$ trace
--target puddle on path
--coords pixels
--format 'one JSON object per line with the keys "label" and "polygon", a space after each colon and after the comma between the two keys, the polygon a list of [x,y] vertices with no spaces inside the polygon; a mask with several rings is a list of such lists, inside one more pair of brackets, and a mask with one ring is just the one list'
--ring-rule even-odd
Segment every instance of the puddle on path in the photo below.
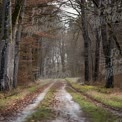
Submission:
{"label": "puddle on path", "polygon": [[64,85],[60,90],[59,89],[55,95],[55,98],[56,102],[54,106],[54,110],[55,110],[57,114],[57,118],[56,119],[51,121],[52,122],[88,122],[88,121],[84,116],[82,110],[80,108],[79,104],[78,104],[72,100],[72,96],[65,90],[66,85]]}
{"label": "puddle on path", "polygon": [[44,98],[48,91],[52,86],[54,83],[52,83],[49,87],[44,90],[42,94],[41,92],[40,95],[34,100],[32,104],[28,105],[21,113],[18,113],[16,118],[15,120],[15,117],[13,121],[12,119],[8,121],[11,122],[24,122],[26,118],[27,117],[32,114],[35,110],[35,109]]}

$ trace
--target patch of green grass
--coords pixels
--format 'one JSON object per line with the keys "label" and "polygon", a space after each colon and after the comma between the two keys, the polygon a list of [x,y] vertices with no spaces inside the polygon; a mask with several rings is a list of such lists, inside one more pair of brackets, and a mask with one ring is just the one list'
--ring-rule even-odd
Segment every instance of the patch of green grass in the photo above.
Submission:
{"label": "patch of green grass", "polygon": [[83,92],[91,91],[92,90],[97,88],[94,86],[86,85],[82,85],[76,82],[74,82],[68,79],[65,80],[75,88]]}
{"label": "patch of green grass", "polygon": [[55,118],[55,114],[52,110],[50,106],[51,103],[53,98],[54,92],[54,90],[50,90],[47,94],[45,98],[44,99],[36,109],[36,110],[32,115],[27,118],[26,122],[35,122],[39,121],[40,122],[42,121],[43,122],[46,120],[50,120],[54,118]]}
{"label": "patch of green grass", "polygon": [[31,93],[36,91],[37,87],[38,86],[33,86],[27,89],[29,90],[27,91],[31,92]]}
{"label": "patch of green grass", "polygon": [[112,89],[107,89],[103,87],[96,86],[90,85],[83,85],[76,82],[75,83],[70,81],[68,81],[73,87],[81,91],[81,92],[85,92],[84,93],[89,91],[93,91],[93,90],[97,91],[101,93],[108,94],[112,93]]}
{"label": "patch of green grass", "polygon": [[46,120],[50,120],[53,116],[51,109],[45,108],[47,107],[42,107],[42,108],[37,110],[30,118],[28,118],[27,122],[35,122],[40,121],[38,122]]}
{"label": "patch of green grass", "polygon": [[118,108],[122,109],[122,98],[118,97],[120,96],[115,96],[112,94],[108,94],[110,95],[101,93],[94,91],[93,92],[89,92],[86,94],[88,94],[94,98],[95,99],[102,102],[103,103],[112,107]]}
{"label": "patch of green grass", "polygon": [[108,89],[103,87],[96,86],[96,89],[95,90],[101,93],[108,94],[109,94],[113,92],[113,89],[111,88]]}
{"label": "patch of green grass", "polygon": [[80,95],[80,94],[74,92],[69,89],[68,88],[68,92],[73,96],[74,101],[76,101],[81,107],[84,112],[87,116],[91,122],[115,122],[119,120],[121,118],[119,118],[116,116],[115,116],[101,108],[101,107],[96,106],[94,103],[88,101],[85,97]]}
{"label": "patch of green grass", "polygon": [[97,88],[95,86],[83,85],[78,84],[74,83],[72,83],[72,86],[81,91],[84,92],[92,91],[93,90]]}
{"label": "patch of green grass", "polygon": [[93,98],[109,106],[116,108],[122,109],[122,97],[121,93],[118,93],[118,95],[116,95],[116,91],[115,91],[112,89],[108,89],[101,87],[97,86],[85,85],[80,85],[80,84],[69,81],[68,81],[71,85],[73,87],[83,93],[87,94]]}

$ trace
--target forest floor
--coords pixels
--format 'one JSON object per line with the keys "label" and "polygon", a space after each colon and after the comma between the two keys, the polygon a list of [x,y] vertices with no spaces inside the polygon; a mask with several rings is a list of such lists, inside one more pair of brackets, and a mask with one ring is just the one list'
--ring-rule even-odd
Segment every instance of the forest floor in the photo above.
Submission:
{"label": "forest floor", "polygon": [[[0,102],[0,122],[122,122],[122,95],[120,90],[116,89],[109,89],[109,90],[101,87],[95,86],[89,86],[85,85],[75,82],[76,79],[65,79],[67,80],[61,79],[53,80],[47,80],[39,81],[35,86],[31,86],[29,87],[16,94],[6,96],[1,94]],[[3,102],[1,102],[2,99]]]}

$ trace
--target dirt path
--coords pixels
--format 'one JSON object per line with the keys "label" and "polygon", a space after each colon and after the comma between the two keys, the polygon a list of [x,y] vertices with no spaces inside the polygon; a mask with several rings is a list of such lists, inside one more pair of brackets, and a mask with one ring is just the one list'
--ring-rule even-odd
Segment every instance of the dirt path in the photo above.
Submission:
{"label": "dirt path", "polygon": [[82,110],[81,110],[79,105],[72,100],[72,96],[65,90],[66,85],[66,81],[65,80],[61,80],[59,81],[57,80],[55,81],[42,92],[41,92],[33,102],[28,105],[21,111],[14,116],[9,117],[5,120],[0,121],[1,122],[24,122],[28,116],[32,114],[34,111],[35,113],[36,108],[44,98],[45,97],[47,93],[52,87],[53,86],[56,91],[54,93],[53,103],[51,108],[52,108],[53,111],[55,111],[56,115],[55,114],[56,118],[55,120],[47,120],[47,122],[88,122],[83,113]]}
{"label": "dirt path", "polygon": [[39,94],[36,98],[37,99],[34,99],[32,103],[28,105],[21,111],[14,116],[9,117],[5,120],[1,120],[0,122],[24,122],[27,116],[31,115],[33,113],[35,109],[44,98],[48,91],[52,86],[55,82],[51,84],[50,83],[50,87],[49,85],[48,87],[44,89],[44,91]]}
{"label": "dirt path", "polygon": [[81,110],[79,105],[72,100],[72,96],[65,90],[66,84],[66,82],[64,82],[62,87],[55,93],[54,102],[55,103],[53,107],[54,111],[56,111],[56,119],[51,121],[52,122],[88,122],[84,116],[82,110]]}
{"label": "dirt path", "polygon": [[[49,120],[45,121],[43,120],[39,122],[88,122],[88,121],[87,117],[86,117],[78,104],[72,100],[72,96],[66,91],[66,87],[68,87],[70,88],[77,93],[82,95],[81,93],[69,85],[68,83],[68,86],[66,81],[62,79],[63,80],[53,80],[51,84],[50,84],[41,91],[43,92],[39,92],[38,96],[34,100],[33,102],[28,105],[21,111],[14,116],[10,117],[9,117],[5,120],[0,121],[1,122],[24,122],[28,116],[35,112],[36,108],[45,97],[49,90],[50,93],[51,89],[52,89],[54,93],[53,94],[53,99],[49,107],[50,107],[53,113],[54,110],[54,120]],[[92,102],[98,106],[101,106],[102,108],[107,110],[111,112],[116,115],[121,116],[121,111],[120,113],[112,110],[107,107],[102,105],[96,101],[92,99],[91,99],[87,96],[83,95],[91,102]],[[20,104],[19,102],[18,104]]]}

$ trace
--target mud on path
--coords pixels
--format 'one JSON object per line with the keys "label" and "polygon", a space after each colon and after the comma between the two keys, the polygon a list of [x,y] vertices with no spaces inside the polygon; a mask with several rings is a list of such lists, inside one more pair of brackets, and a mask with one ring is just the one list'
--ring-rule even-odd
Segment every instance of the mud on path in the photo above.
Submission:
{"label": "mud on path", "polygon": [[[19,108],[20,107],[23,106],[19,112],[17,108],[16,110],[16,114],[14,116],[11,109],[7,112],[13,115],[12,116],[6,115],[6,118],[4,120],[0,120],[0,122],[22,122],[26,121],[26,118],[30,115],[36,111],[36,109],[35,109],[45,97],[49,90],[52,89],[54,90],[53,96],[53,100],[50,106],[52,110],[55,114],[55,116],[54,120],[50,120],[44,121],[43,120],[40,122],[88,122],[83,113],[79,105],[72,100],[72,96],[65,90],[67,82],[64,80],[57,80],[55,81],[54,81],[50,84],[47,85],[42,89],[38,91],[38,95],[35,100],[29,99],[28,104],[29,105],[25,104],[24,107],[23,104],[21,105],[21,101],[18,101],[17,104],[19,104]],[[31,96],[29,97],[31,98]],[[30,101],[32,100],[32,102]],[[24,101],[25,103],[25,100]],[[22,102],[23,103],[23,100]]]}
{"label": "mud on path", "polygon": [[1,112],[0,113],[0,118],[4,118],[2,119],[0,119],[0,122],[23,122],[27,116],[33,113],[35,108],[37,107],[39,103],[43,100],[46,94],[50,88],[55,82],[50,83],[52,82],[45,84],[44,86],[40,87],[33,93],[27,95],[24,99],[16,101],[12,107],[8,107],[8,108]]}
{"label": "mud on path", "polygon": [[81,109],[80,110],[80,106],[77,103],[72,100],[72,96],[65,90],[66,85],[66,81],[62,81],[62,85],[61,85],[60,89],[56,90],[56,92],[54,94],[54,100],[52,105],[52,109],[55,111],[56,115],[56,119],[49,122],[88,122],[88,121],[85,117]]}

